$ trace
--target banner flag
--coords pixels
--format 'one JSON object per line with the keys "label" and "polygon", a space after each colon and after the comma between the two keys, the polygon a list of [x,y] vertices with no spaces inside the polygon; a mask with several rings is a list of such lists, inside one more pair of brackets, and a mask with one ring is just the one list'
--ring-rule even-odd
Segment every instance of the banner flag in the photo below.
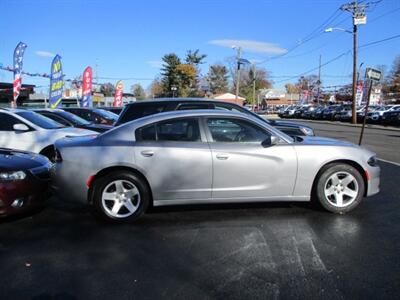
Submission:
{"label": "banner flag", "polygon": [[82,97],[80,106],[83,107],[91,107],[93,106],[92,99],[92,82],[93,74],[92,69],[91,67],[87,67],[84,71],[83,75],[82,92]]}
{"label": "banner flag", "polygon": [[117,82],[116,86],[114,99],[113,106],[115,107],[119,107],[123,106],[123,99],[122,101],[123,95],[123,84],[122,80],[121,80]]}
{"label": "banner flag", "polygon": [[50,89],[49,100],[50,108],[54,109],[60,107],[62,103],[62,96],[64,84],[63,78],[61,61],[61,57],[57,54],[54,58],[51,65],[50,85]]}
{"label": "banner flag", "polygon": [[13,62],[14,71],[13,92],[13,100],[11,104],[12,108],[17,106],[17,100],[21,90],[22,82],[22,77],[21,77],[23,62],[23,57],[25,50],[27,46],[24,42],[19,42],[14,51]]}
{"label": "banner flag", "polygon": [[358,81],[357,85],[356,98],[356,103],[358,106],[362,106],[361,105],[363,98],[364,82],[365,81]]}

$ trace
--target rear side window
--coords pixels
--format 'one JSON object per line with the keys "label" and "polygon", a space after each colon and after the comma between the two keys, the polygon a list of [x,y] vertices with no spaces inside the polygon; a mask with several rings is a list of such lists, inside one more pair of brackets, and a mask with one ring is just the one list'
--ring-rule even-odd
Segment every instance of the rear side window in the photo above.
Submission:
{"label": "rear side window", "polygon": [[121,113],[120,117],[117,122],[118,125],[121,124],[141,118],[146,116],[156,114],[165,111],[166,105],[165,103],[155,103],[147,104],[142,104],[130,105]]}
{"label": "rear side window", "polygon": [[0,113],[0,131],[14,131],[13,126],[14,125],[19,123],[23,123],[23,122],[12,116],[4,113]]}
{"label": "rear side window", "polygon": [[144,127],[141,128],[136,131],[136,141],[176,141],[193,142],[201,140],[200,135],[199,125],[197,119],[180,119],[176,120],[170,120],[161,122]]}

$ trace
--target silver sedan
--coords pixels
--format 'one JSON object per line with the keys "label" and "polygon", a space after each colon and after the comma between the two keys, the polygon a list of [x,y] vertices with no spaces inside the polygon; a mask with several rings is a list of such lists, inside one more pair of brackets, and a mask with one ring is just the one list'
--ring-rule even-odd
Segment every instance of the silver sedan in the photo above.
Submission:
{"label": "silver sedan", "polygon": [[92,205],[96,214],[105,219],[120,222],[133,221],[145,212],[149,205],[159,206],[166,205],[212,203],[278,201],[309,201],[313,199],[330,212],[345,213],[355,208],[363,198],[379,192],[380,170],[374,153],[351,143],[320,137],[303,137],[294,139],[263,122],[240,113],[212,110],[198,111],[177,111],[149,116],[130,122],[97,136],[64,138],[56,143],[55,187],[63,198],[78,201]]}

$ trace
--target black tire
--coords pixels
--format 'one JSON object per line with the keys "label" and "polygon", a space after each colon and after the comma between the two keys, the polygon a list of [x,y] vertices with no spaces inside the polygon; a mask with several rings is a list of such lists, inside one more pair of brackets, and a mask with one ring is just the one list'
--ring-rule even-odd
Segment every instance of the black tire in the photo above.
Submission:
{"label": "black tire", "polygon": [[46,157],[53,163],[55,162],[56,154],[54,146],[50,146],[48,147],[43,150],[42,150],[40,154]]}
{"label": "black tire", "polygon": [[[114,223],[130,223],[136,221],[139,217],[145,213],[149,205],[150,199],[150,190],[147,184],[143,179],[131,172],[124,170],[119,171],[114,171],[103,176],[96,180],[93,184],[92,204],[95,215],[104,221]],[[140,195],[138,207],[134,213],[126,217],[115,217],[107,213],[105,208],[102,203],[102,195],[104,190],[108,185],[117,180],[121,180],[126,181],[134,185],[137,189]]]}
{"label": "black tire", "polygon": [[[320,175],[317,179],[316,183],[315,192],[318,201],[324,209],[334,213],[344,214],[352,210],[359,205],[362,200],[364,196],[365,190],[365,184],[362,176],[359,171],[350,165],[342,163],[334,163],[326,166],[321,170]],[[339,172],[346,172],[350,174],[354,177],[356,181],[358,186],[358,190],[357,195],[353,201],[347,206],[343,207],[338,207],[330,203],[325,194],[325,186],[332,175]]]}

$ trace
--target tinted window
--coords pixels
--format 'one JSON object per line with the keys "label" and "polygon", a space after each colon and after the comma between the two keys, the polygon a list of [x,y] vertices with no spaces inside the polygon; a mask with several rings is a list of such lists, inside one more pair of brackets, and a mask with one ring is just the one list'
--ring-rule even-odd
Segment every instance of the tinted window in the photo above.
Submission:
{"label": "tinted window", "polygon": [[155,126],[153,123],[152,125],[139,129],[136,134],[136,140],[141,141],[155,141],[156,139],[156,135]]}
{"label": "tinted window", "polygon": [[38,113],[57,122],[63,125],[67,126],[71,126],[71,124],[65,120],[56,115],[49,113],[43,112],[45,113]]}
{"label": "tinted window", "polygon": [[185,103],[187,104],[183,104],[179,105],[179,106],[177,110],[186,110],[203,109],[207,109],[211,108],[209,104],[205,103]]}
{"label": "tinted window", "polygon": [[144,116],[151,115],[163,112],[164,111],[166,107],[166,103],[151,103],[147,104],[142,104],[128,105],[124,111],[122,112],[117,124],[121,124],[144,117]]}
{"label": "tinted window", "polygon": [[13,126],[13,125],[21,123],[24,123],[12,116],[4,113],[0,113],[0,131],[14,131]]}
{"label": "tinted window", "polygon": [[156,140],[161,141],[187,141],[192,142],[201,140],[200,135],[199,127],[197,119],[180,119],[176,120],[171,120],[158,123],[154,125],[147,126],[137,130],[136,135],[136,139],[139,141],[152,141]]}
{"label": "tinted window", "polygon": [[118,118],[118,115],[112,112],[101,109],[95,109],[94,112],[100,116],[108,120],[111,120],[115,122]]}
{"label": "tinted window", "polygon": [[257,126],[249,122],[242,120],[237,119],[217,118],[211,118],[207,120],[208,126],[212,136],[214,142],[261,142],[265,140],[270,134],[264,130]]}
{"label": "tinted window", "polygon": [[45,129],[55,129],[59,128],[64,127],[63,125],[53,120],[39,114],[35,113],[31,111],[24,111],[23,112],[19,112],[15,113],[17,114],[25,119],[38,126]]}
{"label": "tinted window", "polygon": [[56,116],[60,116],[63,118],[76,125],[87,125],[91,124],[90,122],[72,113],[64,111],[59,111],[55,113],[58,115]]}

